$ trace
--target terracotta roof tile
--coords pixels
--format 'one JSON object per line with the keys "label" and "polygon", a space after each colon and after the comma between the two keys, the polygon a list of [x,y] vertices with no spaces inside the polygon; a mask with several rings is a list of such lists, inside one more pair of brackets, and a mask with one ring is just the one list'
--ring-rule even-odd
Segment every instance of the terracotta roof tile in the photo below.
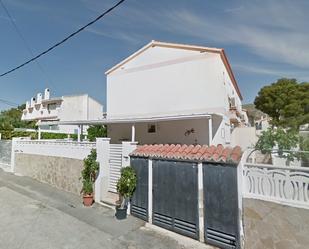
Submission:
{"label": "terracotta roof tile", "polygon": [[240,161],[242,154],[241,147],[237,146],[233,148],[231,147],[225,147],[220,144],[216,146],[213,145],[209,147],[206,145],[190,145],[170,144],[156,144],[154,145],[142,145],[137,147],[135,151],[130,154],[133,156],[138,156],[158,158],[181,159],[185,160],[204,161],[218,162],[229,163],[236,163],[236,164]]}

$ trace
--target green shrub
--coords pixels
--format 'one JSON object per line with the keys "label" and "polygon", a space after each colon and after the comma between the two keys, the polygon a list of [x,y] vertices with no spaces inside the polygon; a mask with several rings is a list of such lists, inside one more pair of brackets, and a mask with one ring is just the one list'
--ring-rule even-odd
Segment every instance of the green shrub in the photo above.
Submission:
{"label": "green shrub", "polygon": [[68,135],[67,134],[59,133],[47,133],[43,132],[45,133],[41,133],[41,139],[64,139],[68,137]]}
{"label": "green shrub", "polygon": [[82,189],[83,194],[88,195],[92,194],[93,192],[93,182],[89,180],[83,180],[82,185],[83,183],[83,191]]}
{"label": "green shrub", "polygon": [[132,197],[133,194],[135,190],[137,182],[137,179],[135,171],[132,167],[128,166],[121,169],[121,176],[117,183],[117,190],[123,197],[128,198]]}
{"label": "green shrub", "polygon": [[93,185],[96,179],[99,169],[99,164],[96,160],[97,156],[96,150],[94,149],[92,149],[90,153],[84,160],[84,167],[82,171],[81,172],[82,184],[83,184],[81,193],[82,192],[85,194],[89,194],[93,193]]}

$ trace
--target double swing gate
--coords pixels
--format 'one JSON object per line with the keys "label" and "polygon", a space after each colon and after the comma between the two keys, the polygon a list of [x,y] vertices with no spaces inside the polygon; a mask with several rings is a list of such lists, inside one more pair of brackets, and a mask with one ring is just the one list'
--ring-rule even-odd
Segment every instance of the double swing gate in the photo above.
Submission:
{"label": "double swing gate", "polygon": [[[131,166],[135,169],[137,176],[137,187],[131,201],[131,214],[146,221],[149,221],[149,175],[152,176],[152,208],[151,219],[153,224],[195,239],[200,239],[200,235],[199,212],[198,163],[190,161],[182,161],[159,159],[152,159],[152,174],[149,174],[148,158],[138,157],[131,157]],[[203,163],[203,183],[204,229],[203,233],[204,239],[207,243],[223,248],[240,248],[237,184],[237,166],[223,164]]]}

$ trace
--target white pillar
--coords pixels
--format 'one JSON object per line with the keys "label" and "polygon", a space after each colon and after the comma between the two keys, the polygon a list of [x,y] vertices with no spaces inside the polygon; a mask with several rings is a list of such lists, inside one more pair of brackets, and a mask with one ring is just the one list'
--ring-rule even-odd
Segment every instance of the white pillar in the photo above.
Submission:
{"label": "white pillar", "polygon": [[204,223],[204,200],[203,181],[203,167],[202,163],[198,163],[198,205],[199,223],[199,238],[200,242],[204,242],[204,228],[205,230]]}
{"label": "white pillar", "polygon": [[41,129],[39,125],[38,128],[38,140],[41,140]]}
{"label": "white pillar", "polygon": [[135,150],[137,146],[137,142],[133,142],[123,141],[122,144],[122,167],[130,166],[130,159],[129,155]]}
{"label": "white pillar", "polygon": [[110,138],[97,138],[96,141],[97,160],[99,163],[99,174],[95,182],[95,202],[100,202],[106,196],[108,192],[109,176],[109,164]]}
{"label": "white pillar", "polygon": [[152,220],[153,204],[153,191],[152,193],[153,185],[153,174],[152,159],[148,159],[148,221],[151,225],[152,224]]}
{"label": "white pillar", "polygon": [[212,117],[209,117],[208,122],[208,126],[209,140],[209,146],[212,145],[213,134],[212,133]]}
{"label": "white pillar", "polygon": [[78,129],[77,140],[79,143],[81,140],[81,127],[82,126],[78,125]]}
{"label": "white pillar", "polygon": [[2,136],[1,132],[0,135],[0,141],[2,137]]}
{"label": "white pillar", "polygon": [[131,130],[131,142],[135,142],[135,124],[133,124]]}
{"label": "white pillar", "polygon": [[245,248],[244,245],[245,237],[243,223],[243,199],[244,193],[247,189],[246,182],[244,179],[244,165],[251,150],[247,149],[243,154],[238,166],[237,167],[237,180],[238,200],[239,217],[240,235],[240,243],[241,248]]}
{"label": "white pillar", "polygon": [[15,169],[15,157],[16,145],[16,141],[19,139],[17,138],[12,138],[12,142],[11,153],[11,172],[14,173]]}

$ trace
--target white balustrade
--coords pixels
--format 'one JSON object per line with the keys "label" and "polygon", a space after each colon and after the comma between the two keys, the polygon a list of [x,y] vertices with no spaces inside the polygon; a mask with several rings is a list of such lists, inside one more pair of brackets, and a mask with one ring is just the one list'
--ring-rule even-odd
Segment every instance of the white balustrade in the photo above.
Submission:
{"label": "white balustrade", "polygon": [[249,163],[246,162],[242,163],[243,175],[243,195],[247,198],[253,198],[276,202],[287,205],[309,209],[309,167],[276,166],[269,164]]}

